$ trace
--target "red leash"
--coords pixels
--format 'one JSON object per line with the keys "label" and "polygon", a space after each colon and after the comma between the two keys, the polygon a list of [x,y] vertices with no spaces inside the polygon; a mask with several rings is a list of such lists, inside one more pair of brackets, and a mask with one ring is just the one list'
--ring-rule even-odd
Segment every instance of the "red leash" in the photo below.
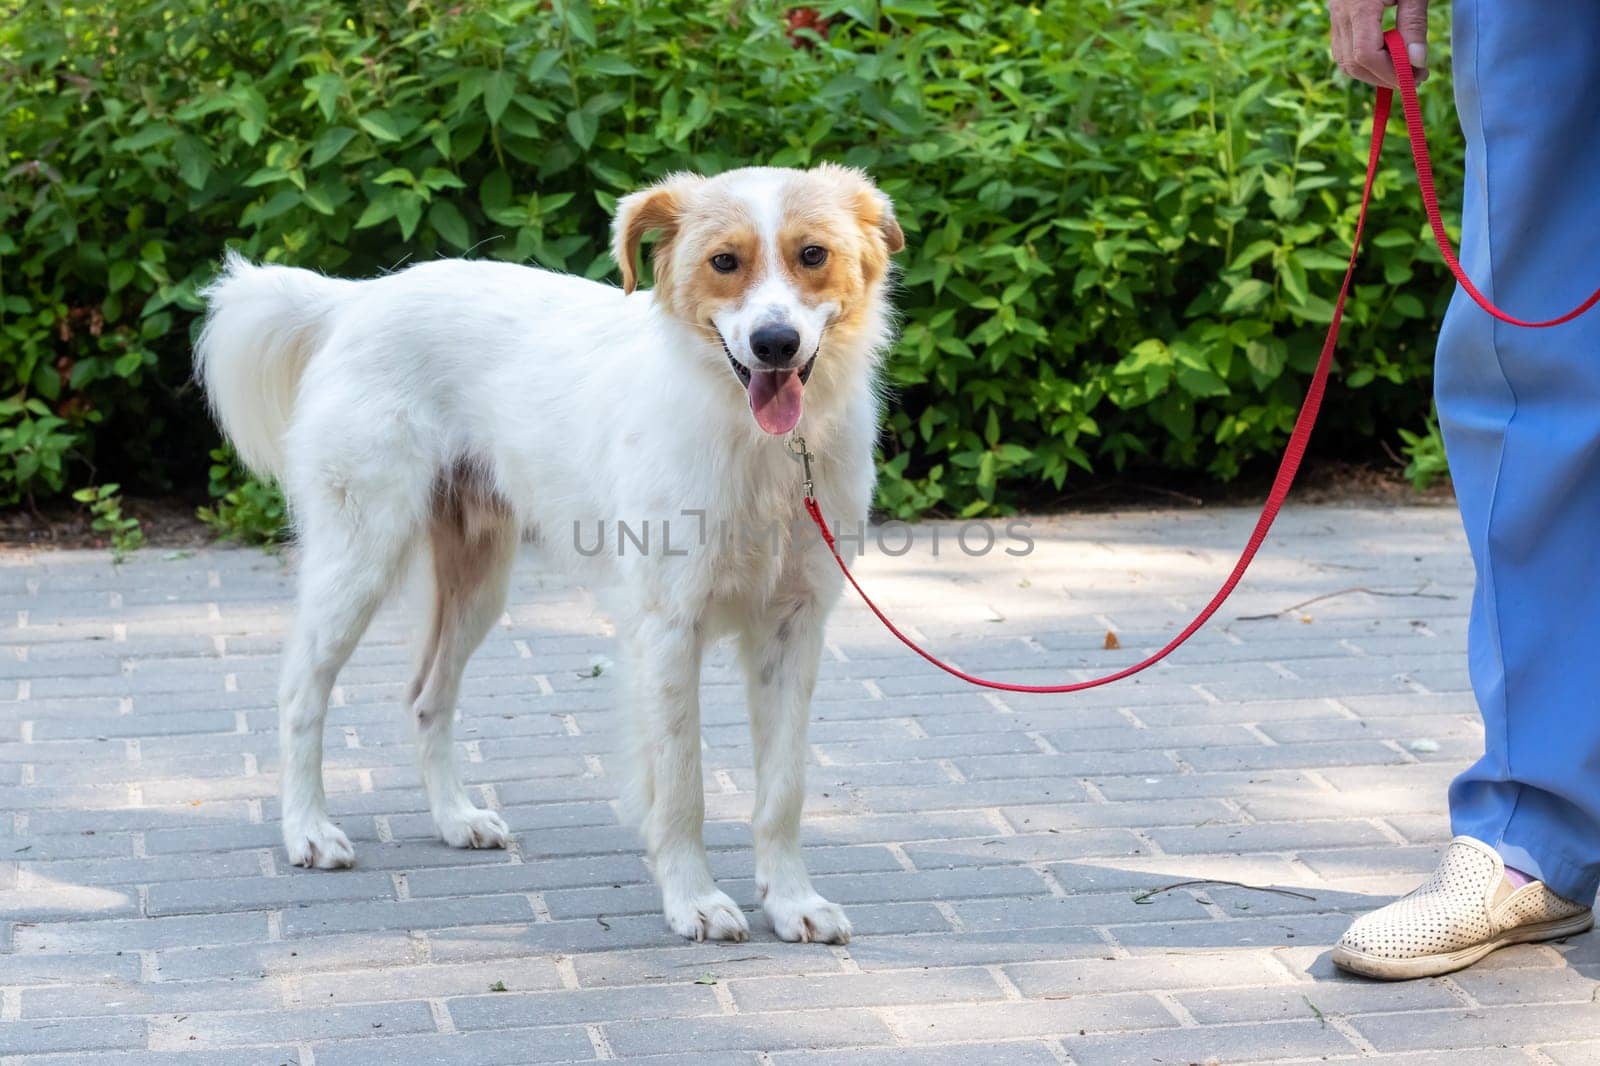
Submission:
{"label": "red leash", "polygon": [[[1006,691],[1042,694],[1069,693],[1099,687],[1142,672],[1168,656],[1197,632],[1218,610],[1239,584],[1263,543],[1292,486],[1307,447],[1323,399],[1355,266],[1394,95],[1389,88],[1378,88],[1366,176],[1349,262],[1341,285],[1319,360],[1262,512],[1236,565],[1211,600],[1175,638],[1148,658],[1110,674],[1085,681],[1055,685],[1021,685],[988,680],[967,673],[933,656],[900,631],[859,585],[843,559],[811,489],[808,454],[804,454],[804,440],[796,440],[807,463],[805,507],[848,582],[885,627],[906,646],[940,670],[974,685]],[[1510,324],[1531,328],[1546,328],[1572,321],[1600,302],[1600,288],[1569,313],[1543,321],[1526,321],[1507,314],[1482,295],[1462,269],[1447,236],[1439,209],[1414,77],[1403,38],[1393,29],[1384,36],[1394,66],[1425,211],[1443,260],[1465,292],[1490,315]]]}

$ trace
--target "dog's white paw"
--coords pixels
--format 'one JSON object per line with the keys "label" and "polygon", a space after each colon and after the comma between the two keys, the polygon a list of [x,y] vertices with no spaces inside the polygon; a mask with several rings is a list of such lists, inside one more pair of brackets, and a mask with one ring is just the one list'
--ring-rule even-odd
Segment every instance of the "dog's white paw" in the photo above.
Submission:
{"label": "dog's white paw", "polygon": [[470,807],[436,820],[436,825],[444,841],[453,847],[479,849],[506,848],[511,839],[510,830],[500,815],[494,812]]}
{"label": "dog's white paw", "polygon": [[347,836],[338,827],[325,819],[300,826],[284,825],[284,840],[290,863],[296,866],[324,869],[348,868],[354,865],[355,859],[353,848]]}
{"label": "dog's white paw", "polygon": [[712,940],[742,942],[748,939],[749,929],[745,916],[731,898],[721,891],[714,891],[707,894],[666,901],[664,907],[667,922],[672,931],[690,940],[699,941]]}
{"label": "dog's white paw", "polygon": [[762,904],[775,933],[780,939],[790,942],[808,942],[842,944],[848,943],[851,937],[852,927],[842,908],[813,892],[805,895],[791,896],[767,895]]}

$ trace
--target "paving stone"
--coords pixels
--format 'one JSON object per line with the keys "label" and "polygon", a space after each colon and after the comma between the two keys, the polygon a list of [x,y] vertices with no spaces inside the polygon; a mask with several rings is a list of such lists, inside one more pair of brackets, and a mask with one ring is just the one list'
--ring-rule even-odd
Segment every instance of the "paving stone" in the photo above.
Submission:
{"label": "paving stone", "polygon": [[1070,857],[1147,855],[1150,851],[1148,845],[1133,833],[1123,829],[1069,831],[1054,833],[1001,835],[906,845],[905,852],[920,869],[927,870],[1054,861]]}
{"label": "paving stone", "polygon": [[533,914],[527,897],[512,895],[493,895],[432,900],[376,900],[357,903],[310,904],[283,912],[283,933],[290,938],[396,928],[414,930],[451,927],[469,923],[519,922],[527,919]]}
{"label": "paving stone", "polygon": [[337,972],[383,966],[403,967],[421,962],[424,954],[407,930],[384,930],[368,933],[323,936],[286,942],[255,939],[247,943],[192,947],[175,947],[155,953],[155,972],[158,979],[177,981],[256,976],[283,976]]}
{"label": "paving stone", "polygon": [[1006,994],[988,971],[974,967],[878,974],[845,974],[815,977],[779,977],[742,979],[728,982],[729,990],[739,1011],[806,1010],[824,1008],[1001,1000]]}
{"label": "paving stone", "polygon": [[394,900],[393,881],[386,875],[353,871],[321,871],[295,870],[285,876],[218,879],[217,883],[195,882],[152,885],[148,895],[147,912],[152,915],[193,914],[215,911],[278,908],[298,908],[331,900]]}
{"label": "paving stone", "polygon": [[900,1028],[912,1042],[948,1042],[954,1040],[990,1040],[1021,1036],[1061,1035],[1082,1030],[1095,1031],[1154,1028],[1178,1023],[1154,997],[1135,994],[1114,994],[1019,1002],[894,1008],[893,1012]]}
{"label": "paving stone", "polygon": [[980,1044],[968,1043],[946,1047],[880,1048],[828,1051],[810,1050],[778,1053],[770,1056],[772,1062],[785,1066],[803,1063],[807,1066],[923,1066],[1053,1066],[1060,1061],[1042,1041],[1011,1041],[1013,1042]]}
{"label": "paving stone", "polygon": [[1547,1003],[1560,1002],[1592,1003],[1600,1002],[1600,978],[1571,967],[1558,967],[1535,970],[1485,967],[1471,969],[1455,975],[1456,983],[1480,1003],[1493,1006],[1514,1005],[1531,1002]]}
{"label": "paving stone", "polygon": [[[1096,828],[1131,828],[1149,830],[1164,826],[1191,827],[1224,824],[1242,824],[1246,818],[1220,800],[1202,799],[1108,802],[1005,807],[1000,810],[1007,822],[1019,833],[1056,832]],[[965,836],[970,834],[950,831],[943,836]]]}
{"label": "paving stone", "polygon": [[1110,959],[1102,957],[1054,962],[1023,963],[1005,967],[1005,973],[1026,998],[1098,995],[1109,992],[1170,991],[1179,989],[1231,987],[1249,989],[1251,993],[1285,983],[1288,978],[1264,951],[1257,953],[1200,953],[1161,956],[1146,954]]}
{"label": "paving stone", "polygon": [[545,991],[561,987],[562,979],[555,961],[549,958],[507,958],[494,961],[451,964],[434,962],[412,965],[378,955],[371,960],[382,968],[352,970],[344,968],[325,974],[305,973],[309,965],[295,967],[303,975],[298,980],[300,999],[307,1004],[348,1003],[393,1000],[418,997],[439,998],[489,993],[493,986],[504,987],[507,992]]}
{"label": "paving stone", "polygon": [[593,1045],[583,1027],[562,1027],[439,1035],[419,1035],[396,1039],[371,1036],[365,1039],[315,1044],[317,1066],[413,1066],[421,1061],[435,1066],[516,1066],[523,1063],[562,1062],[593,1059]]}
{"label": "paving stone", "polygon": [[409,879],[411,894],[417,898],[500,892],[534,892],[569,887],[622,883],[649,882],[649,874],[640,852],[611,855],[555,859],[537,859],[525,863],[416,871]]}
{"label": "paving stone", "polygon": [[1210,914],[1193,895],[1183,892],[1161,893],[1141,903],[1135,903],[1137,893],[1126,891],[1111,893],[1074,893],[1061,897],[1046,894],[1021,898],[1002,898],[958,901],[952,907],[962,926],[969,931],[1004,930],[1081,925],[1093,925],[1142,921],[1164,922],[1179,919],[1204,919]]}
{"label": "paving stone", "polygon": [[141,966],[139,957],[131,952],[96,955],[68,955],[33,953],[0,953],[0,986],[19,988],[30,985],[49,986],[121,982],[137,982]]}
{"label": "paving stone", "polygon": [[712,974],[718,981],[731,983],[742,978],[777,976],[809,977],[843,972],[841,959],[824,947],[813,945],[783,946],[753,928],[753,942],[741,944],[711,944],[597,952],[575,956],[571,961],[581,987],[597,987],[679,982]]}
{"label": "paving stone", "polygon": [[1310,914],[1254,918],[1247,917],[1199,922],[1109,926],[1109,931],[1124,945],[1131,948],[1159,946],[1175,950],[1199,948],[1268,948],[1293,945],[1302,941],[1328,945],[1333,944],[1350,924],[1349,916],[1341,914]]}
{"label": "paving stone", "polygon": [[114,1048],[140,1048],[146,1042],[146,1024],[142,1019],[117,1018],[113,1019],[96,1019],[91,1023],[70,1024],[54,1019],[27,1019],[0,1023],[0,1054],[32,1057],[43,1053],[91,1051]]}
{"label": "paving stone", "polygon": [[1205,1026],[1174,1031],[1112,1035],[1066,1036],[1062,1042],[1074,1062],[1084,1066],[1114,1066],[1162,1061],[1195,1062],[1246,1062],[1273,1059],[1320,1059],[1341,1054],[1355,1055],[1356,1047],[1335,1029],[1314,1021],[1233,1026]]}
{"label": "paving stone", "polygon": [[521,993],[505,993],[452,999],[447,1007],[458,1029],[469,1030],[651,1018],[689,1018],[722,1013],[716,996],[710,984],[685,983],[627,988],[607,988]]}
{"label": "paving stone", "polygon": [[1201,1025],[1304,1020],[1397,1011],[1441,1009],[1460,1005],[1453,993],[1437,981],[1425,980],[1390,983],[1363,981],[1324,981],[1254,988],[1244,995],[1237,988],[1175,992],[1175,998]]}
{"label": "paving stone", "polygon": [[263,982],[230,980],[217,982],[122,982],[115,984],[74,984],[69,987],[24,990],[20,995],[20,1011],[23,1019],[129,1015],[177,1014],[213,1011],[248,1010],[276,1000],[275,991]]}
{"label": "paving stone", "polygon": [[37,951],[70,953],[154,949],[184,945],[242,943],[266,938],[268,927],[266,914],[245,912],[199,916],[39,923],[18,928],[14,936],[18,952]]}
{"label": "paving stone", "polygon": [[915,967],[945,967],[994,964],[1032,960],[1113,956],[1111,944],[1090,927],[1057,927],[1052,928],[1033,928],[1005,933],[989,931],[898,936],[859,936],[852,940],[848,950],[853,961],[863,970],[872,971],[905,969]]}
{"label": "paving stone", "polygon": [[[1479,1044],[1511,1045],[1544,1044],[1587,1040],[1600,1030],[1600,1003],[1538,1005],[1525,1003],[1512,1007],[1492,1007],[1356,1017],[1349,1023],[1380,1052],[1476,1048]],[[1487,1033],[1495,1034],[1492,1041],[1484,1040]]]}
{"label": "paving stone", "polygon": [[68,1053],[34,1055],[7,1061],[6,1066],[16,1063],[20,1066],[300,1066],[302,1060],[296,1048],[284,1045],[256,1045],[248,1047],[234,1047],[219,1051],[150,1051],[146,1050],[93,1052],[76,1051]]}
{"label": "paving stone", "polygon": [[435,1026],[429,1008],[421,1001],[301,1009],[229,1013],[192,1013],[185,1016],[162,1016],[152,1019],[151,1043],[158,1048],[217,1047],[249,1042],[253,1035],[265,1032],[290,1033],[303,1040],[373,1035],[379,1031],[389,1034],[434,1032]]}
{"label": "paving stone", "polygon": [[772,1051],[795,1048],[817,1048],[890,1043],[893,1039],[881,1020],[867,1010],[841,1009],[826,1011],[785,1012],[690,1019],[639,1020],[607,1024],[603,1027],[608,1043],[619,1056],[627,1057],[657,1052],[692,1052],[699,1048]]}
{"label": "paving stone", "polygon": [[0,916],[29,924],[64,919],[133,917],[139,914],[138,889],[115,886],[76,885],[41,879],[31,883],[31,887],[0,890]]}

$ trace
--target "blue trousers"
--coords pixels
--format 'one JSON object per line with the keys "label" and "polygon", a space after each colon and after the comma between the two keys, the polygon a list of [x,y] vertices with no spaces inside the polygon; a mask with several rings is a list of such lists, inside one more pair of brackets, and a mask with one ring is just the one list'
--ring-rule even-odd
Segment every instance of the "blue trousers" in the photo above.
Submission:
{"label": "blue trousers", "polygon": [[[1589,904],[1600,885],[1600,308],[1567,326],[1529,331],[1496,322],[1458,291],[1443,322],[1436,358],[1435,398],[1476,574],[1468,638],[1470,676],[1485,727],[1485,755],[1454,781],[1449,795],[1453,831],[1491,843],[1507,861],[1567,897]],[[1461,260],[1472,278],[1499,306],[1525,319],[1564,313],[1600,282],[1600,3],[1554,0],[1518,3],[1454,0],[1453,44],[1455,91],[1467,148]]]}

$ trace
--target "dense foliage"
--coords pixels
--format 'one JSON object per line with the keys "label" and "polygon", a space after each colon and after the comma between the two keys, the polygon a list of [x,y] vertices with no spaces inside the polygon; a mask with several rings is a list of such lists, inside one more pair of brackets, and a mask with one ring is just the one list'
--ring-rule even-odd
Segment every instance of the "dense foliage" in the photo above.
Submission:
{"label": "dense foliage", "polygon": [[[819,2],[810,7],[672,0],[365,0],[31,0],[0,27],[0,503],[111,478],[146,490],[206,484],[225,498],[231,487],[208,460],[215,440],[187,378],[196,296],[227,242],[253,256],[359,276],[430,256],[474,254],[608,278],[607,216],[619,194],[669,170],[838,160],[867,167],[896,199],[908,237],[880,503],[898,515],[1047,504],[1075,470],[1113,471],[1137,463],[1231,477],[1281,445],[1313,359],[1352,229],[1371,94],[1332,70],[1320,0],[1163,4],[1130,0]],[[1443,271],[1422,253],[1422,218],[1398,148],[1389,154],[1324,439],[1346,443],[1425,424],[1433,317],[1443,308]],[[1434,79],[1424,96],[1443,174],[1460,166],[1447,86]],[[222,504],[271,521],[273,502],[247,493]]]}

